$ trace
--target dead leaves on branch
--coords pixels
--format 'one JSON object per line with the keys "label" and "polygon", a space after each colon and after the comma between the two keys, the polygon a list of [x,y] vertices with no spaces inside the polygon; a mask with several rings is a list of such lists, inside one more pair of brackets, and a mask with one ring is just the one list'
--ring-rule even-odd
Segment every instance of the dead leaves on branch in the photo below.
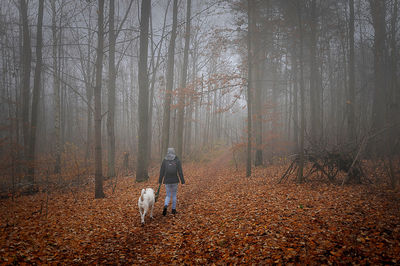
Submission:
{"label": "dead leaves on branch", "polygon": [[[142,227],[136,205],[140,190],[144,186],[156,187],[156,174],[152,175],[148,183],[135,184],[133,178],[120,178],[115,193],[111,194],[111,186],[105,188],[108,199],[93,200],[93,188],[76,193],[76,202],[71,194],[49,194],[47,218],[39,211],[44,195],[17,198],[14,203],[9,199],[0,202],[1,218],[0,263],[9,264],[14,262],[43,263],[69,263],[176,264],[190,264],[265,263],[336,264],[354,263],[359,264],[400,263],[400,193],[366,185],[339,187],[323,183],[291,184],[275,185],[287,165],[255,169],[252,178],[245,178],[244,174],[225,167],[230,160],[223,156],[207,164],[184,164],[186,184],[178,188],[178,214],[174,217],[170,213],[165,217],[161,215],[163,199],[156,203],[155,218]],[[163,186],[160,198],[165,197],[165,190]]]}

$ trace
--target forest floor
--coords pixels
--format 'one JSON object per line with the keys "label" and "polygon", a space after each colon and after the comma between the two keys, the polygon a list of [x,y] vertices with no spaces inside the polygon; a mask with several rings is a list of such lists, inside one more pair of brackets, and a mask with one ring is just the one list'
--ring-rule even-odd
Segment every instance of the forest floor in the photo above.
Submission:
{"label": "forest floor", "polygon": [[270,264],[345,264],[400,264],[400,192],[383,186],[367,185],[353,185],[339,186],[316,180],[300,185],[290,181],[283,184],[276,184],[288,165],[266,167],[254,169],[252,177],[246,178],[243,170],[237,171],[231,166],[229,154],[225,153],[208,163],[187,163],[183,165],[187,184],[179,186],[177,212],[175,216],[169,212],[164,218],[162,211],[165,188],[161,189],[159,201],[155,205],[154,220],[147,217],[145,226],[141,226],[137,203],[141,188],[148,187],[157,188],[157,172],[152,173],[148,182],[135,184],[133,177],[118,177],[114,192],[115,179],[105,183],[106,199],[94,199],[94,185],[90,184],[85,188],[60,193],[40,194],[0,200],[0,264],[12,264],[22,262],[41,264],[209,264],[249,264],[253,263]]}

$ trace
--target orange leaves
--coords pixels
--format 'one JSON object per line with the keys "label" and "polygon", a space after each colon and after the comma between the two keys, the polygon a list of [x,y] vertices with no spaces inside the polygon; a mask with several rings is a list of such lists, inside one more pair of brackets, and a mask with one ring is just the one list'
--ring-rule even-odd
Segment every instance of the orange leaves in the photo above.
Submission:
{"label": "orange leaves", "polygon": [[[231,152],[215,153],[218,158],[208,158],[210,163],[183,163],[186,184],[178,188],[178,215],[172,216],[170,210],[166,217],[161,215],[166,188],[161,189],[159,202],[155,205],[154,218],[142,228],[136,204],[141,187],[157,187],[156,174],[152,174],[149,182],[136,184],[132,177],[119,177],[117,193],[105,192],[110,197],[94,201],[90,185],[76,194],[76,202],[70,193],[50,195],[47,218],[38,212],[44,195],[17,198],[15,202],[4,200],[0,202],[0,263],[75,264],[252,264],[372,264],[386,263],[398,264],[400,260],[400,225],[398,193],[367,186],[354,186],[338,187],[326,184],[276,184],[286,166],[270,166],[266,168],[255,168],[252,177],[246,179],[243,171],[235,171],[229,167]],[[238,144],[232,149],[240,149],[242,144]],[[111,190],[109,184],[105,183],[106,190]]]}

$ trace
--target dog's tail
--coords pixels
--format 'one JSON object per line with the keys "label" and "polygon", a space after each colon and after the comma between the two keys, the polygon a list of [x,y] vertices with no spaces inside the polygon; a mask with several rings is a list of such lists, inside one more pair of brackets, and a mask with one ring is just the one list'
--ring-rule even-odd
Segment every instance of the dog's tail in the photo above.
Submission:
{"label": "dog's tail", "polygon": [[140,197],[142,202],[143,200],[144,202],[144,197],[143,197],[146,192],[145,188],[144,190],[143,188],[141,192],[141,197]]}

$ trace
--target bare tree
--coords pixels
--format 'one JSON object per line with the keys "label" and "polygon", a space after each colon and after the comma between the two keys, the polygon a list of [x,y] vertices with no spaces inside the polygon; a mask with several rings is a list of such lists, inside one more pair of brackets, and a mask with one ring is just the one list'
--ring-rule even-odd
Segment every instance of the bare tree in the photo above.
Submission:
{"label": "bare tree", "polygon": [[108,148],[108,177],[115,177],[115,111],[116,93],[115,91],[117,74],[116,69],[115,60],[116,40],[119,33],[126,19],[133,2],[133,0],[131,0],[124,17],[117,31],[114,26],[115,22],[114,16],[115,16],[115,0],[110,0],[109,21],[109,73],[108,108],[107,120]]}
{"label": "bare tree", "polygon": [[140,32],[140,51],[138,76],[139,84],[139,97],[138,104],[139,125],[138,134],[139,138],[138,143],[138,152],[139,154],[137,162],[136,175],[136,180],[140,182],[148,179],[148,155],[147,157],[148,149],[148,116],[149,94],[148,88],[149,84],[147,68],[149,23],[151,0],[142,0],[141,9]]}
{"label": "bare tree", "polygon": [[179,95],[178,102],[178,117],[177,142],[178,140],[177,147],[177,153],[182,160],[183,156],[183,137],[184,121],[185,99],[185,92],[187,76],[188,68],[188,62],[190,35],[191,8],[191,0],[187,0],[186,22],[185,37],[184,57],[183,58],[182,73],[181,78]]}
{"label": "bare tree", "polygon": [[385,118],[384,109],[385,111],[384,102],[384,97],[386,88],[385,75],[385,61],[384,57],[385,53],[386,32],[385,23],[385,4],[383,1],[375,0],[369,0],[370,4],[371,12],[375,34],[374,35],[374,70],[375,80],[373,108],[373,114],[372,121],[374,129],[378,129],[382,127],[384,123],[384,116]]}
{"label": "bare tree", "polygon": [[52,20],[52,40],[53,48],[52,46],[53,66],[53,79],[54,101],[54,121],[55,143],[55,162],[54,173],[59,174],[61,171],[61,151],[60,118],[60,82],[58,62],[58,58],[57,51],[58,43],[56,21],[56,0],[51,0]]}
{"label": "bare tree", "polygon": [[298,111],[298,68],[297,49],[296,42],[294,42],[293,49],[292,59],[293,77],[293,129],[293,136],[295,144],[295,151],[297,152],[299,149],[299,139],[298,135],[299,127],[298,116],[299,118]]}
{"label": "bare tree", "polygon": [[101,109],[101,91],[103,63],[104,32],[104,27],[103,23],[104,17],[104,0],[98,0],[99,9],[98,12],[98,41],[97,48],[96,71],[96,83],[94,91],[95,108],[94,112],[95,118],[95,125],[94,129],[95,133],[95,198],[104,198],[103,185],[102,162],[102,154],[101,131],[101,122],[102,118]]}
{"label": "bare tree", "polygon": [[164,110],[162,132],[162,140],[161,157],[166,154],[169,143],[170,125],[170,113],[172,93],[174,76],[174,65],[175,49],[175,45],[177,24],[178,2],[177,0],[174,0],[173,5],[173,20],[171,36],[168,51],[167,67],[166,86],[164,106]]}
{"label": "bare tree", "polygon": [[252,151],[251,147],[252,131],[252,98],[253,82],[252,84],[253,58],[254,50],[252,46],[252,35],[255,34],[254,5],[254,0],[248,0],[248,34],[247,39],[248,39],[247,43],[248,47],[247,46],[248,52],[247,54],[248,58],[247,89],[247,147],[246,170],[246,176],[249,177],[251,176],[251,155]]}
{"label": "bare tree", "polygon": [[299,41],[299,50],[300,50],[299,54],[300,78],[300,130],[299,157],[297,177],[297,182],[302,183],[304,180],[303,172],[304,164],[304,134],[306,125],[305,118],[305,102],[304,89],[305,91],[304,84],[304,72],[303,59],[304,61],[303,52],[303,30],[302,7],[301,3],[297,2],[297,8],[298,24],[300,40]]}
{"label": "bare tree", "polygon": [[[400,116],[398,115],[400,112],[400,91],[398,81],[398,66],[397,68],[398,60],[397,34],[398,12],[398,0],[394,0],[393,7],[391,22],[390,47],[390,65],[391,71],[390,84],[391,90],[389,95],[391,96],[389,115],[389,119],[395,123],[400,123]],[[392,138],[400,135],[400,127],[396,128],[393,128],[392,133]]]}
{"label": "bare tree", "polygon": [[321,93],[318,82],[318,78],[317,55],[317,19],[316,0],[311,0],[310,23],[310,87],[310,114],[311,138],[314,144],[321,141],[322,124],[321,117]]}
{"label": "bare tree", "polygon": [[22,66],[21,77],[22,111],[22,127],[24,150],[24,154],[26,160],[28,158],[29,136],[29,117],[30,95],[30,80],[31,64],[32,56],[30,34],[28,22],[28,12],[27,14],[28,6],[26,0],[20,0],[20,14],[22,22],[23,39],[22,48],[22,58],[21,62]]}
{"label": "bare tree", "polygon": [[349,53],[349,88],[347,104],[348,110],[347,109],[348,135],[348,141],[354,141],[355,139],[355,82],[355,76],[354,41],[354,0],[349,0],[350,17],[349,24],[349,44],[350,48]]}
{"label": "bare tree", "polygon": [[108,177],[115,177],[115,131],[114,127],[115,105],[115,84],[116,80],[115,61],[115,45],[116,41],[114,25],[115,2],[114,0],[110,0],[109,15],[109,71],[108,110],[107,118],[108,148],[107,152],[108,156]]}
{"label": "bare tree", "polygon": [[253,123],[256,147],[255,148],[255,154],[254,165],[259,166],[263,164],[263,158],[262,143],[263,132],[262,105],[262,73],[263,67],[260,66],[263,64],[263,54],[264,50],[260,46],[260,34],[254,34],[261,31],[257,29],[257,23],[259,20],[259,12],[257,6],[253,7],[254,11],[254,19],[253,32],[251,41],[253,46],[253,59],[252,64],[254,65],[254,69],[252,69],[252,75],[254,91],[254,108]]}
{"label": "bare tree", "polygon": [[[85,83],[85,91],[87,102],[87,121],[86,142],[85,161],[85,165],[87,165],[92,149],[93,141],[93,125],[93,109],[92,105],[94,90],[93,86],[95,75],[96,68],[92,66],[91,60],[92,56],[93,47],[92,42],[94,35],[94,31],[92,27],[91,19],[88,20],[87,36],[88,40],[86,45],[87,51],[87,59],[83,55],[84,53],[79,45],[78,47],[81,55],[80,58],[81,65],[83,69],[83,76]],[[92,7],[90,4],[88,8],[89,10],[89,18],[92,11]]]}
{"label": "bare tree", "polygon": [[28,157],[30,162],[28,173],[28,176],[30,183],[34,183],[35,167],[35,157],[36,139],[36,135],[38,122],[38,109],[39,101],[41,86],[42,62],[42,32],[43,16],[43,12],[44,0],[39,0],[38,21],[37,26],[36,57],[36,64],[34,76],[34,81],[32,102],[31,119],[31,126],[29,146],[29,153]]}
{"label": "bare tree", "polygon": [[[385,60],[386,50],[386,40],[385,5],[385,1],[373,0],[369,0],[374,32],[374,94],[372,106],[372,130],[375,131],[380,130],[385,124],[386,120],[386,116],[385,95],[387,92]],[[376,152],[383,152],[383,147],[377,143],[378,139],[375,139],[373,144],[371,141],[370,147]]]}
{"label": "bare tree", "polygon": [[168,12],[168,8],[170,4],[171,0],[168,0],[164,15],[162,30],[161,34],[161,38],[158,44],[158,50],[157,59],[155,62],[155,55],[156,49],[154,46],[153,29],[152,20],[152,16],[150,15],[151,42],[151,52],[152,50],[151,66],[152,72],[150,84],[149,112],[148,138],[148,160],[152,159],[151,158],[152,144],[152,138],[153,138],[151,129],[153,121],[154,98],[155,92],[154,94],[155,88],[156,80],[158,69],[161,64],[161,54],[163,42],[165,38],[166,20]]}

